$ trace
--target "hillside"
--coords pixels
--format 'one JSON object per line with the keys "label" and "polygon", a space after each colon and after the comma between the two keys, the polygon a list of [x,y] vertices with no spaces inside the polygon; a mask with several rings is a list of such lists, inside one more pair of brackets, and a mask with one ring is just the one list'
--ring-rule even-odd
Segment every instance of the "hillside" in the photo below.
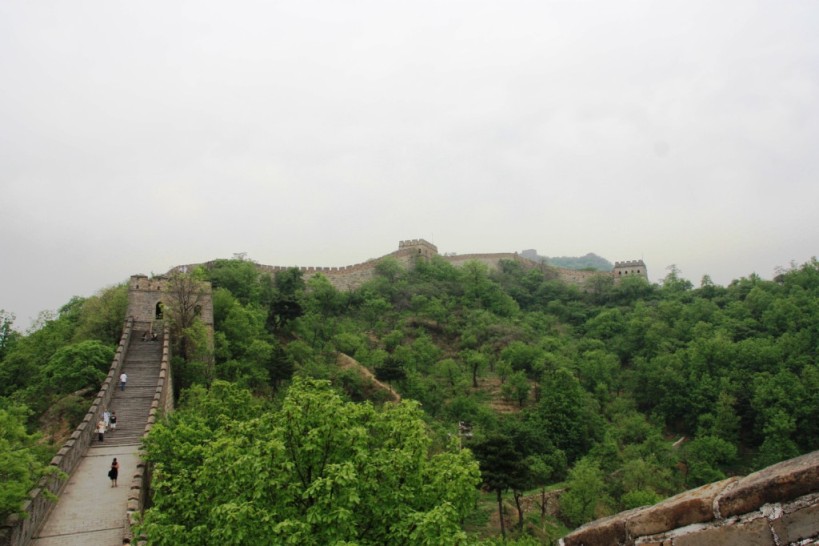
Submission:
{"label": "hillside", "polygon": [[[480,501],[447,505],[445,488],[424,504],[422,488],[402,493],[417,518],[446,521],[448,537],[468,535],[476,543],[505,532],[518,537],[529,535],[544,543],[595,517],[655,502],[688,488],[752,470],[819,448],[819,309],[819,264],[814,260],[768,281],[755,277],[738,279],[725,288],[708,283],[698,288],[672,271],[658,286],[637,277],[600,282],[585,291],[510,259],[494,270],[475,260],[456,267],[436,255],[409,266],[385,257],[375,267],[374,277],[355,290],[339,291],[320,273],[305,281],[299,269],[277,270],[272,276],[250,261],[218,260],[184,274],[211,282],[215,331],[210,352],[207,332],[194,322],[180,332],[174,352],[174,384],[181,392],[180,413],[153,442],[154,461],[170,455],[180,477],[190,472],[213,472],[198,479],[166,484],[170,491],[187,491],[177,498],[224,498],[223,512],[233,510],[229,482],[223,476],[228,454],[286,446],[296,438],[318,439],[332,430],[347,437],[362,466],[342,471],[343,449],[329,469],[301,450],[289,451],[281,472],[310,468],[309,473],[286,474],[298,482],[279,486],[305,488],[317,504],[326,501],[318,492],[331,489],[348,500],[350,512],[314,512],[312,503],[287,514],[274,512],[270,524],[306,525],[304,518],[342,517],[337,539],[376,544],[355,534],[376,520],[354,508],[356,498],[379,498],[387,476],[358,476],[385,444],[412,430],[426,458],[441,457],[429,473],[456,472],[461,492],[480,484]],[[341,397],[319,413],[283,411],[292,397],[327,399],[325,379]],[[21,338],[0,363],[0,373],[20,365],[35,346]],[[162,499],[160,482],[152,521],[178,523],[173,499]],[[557,507],[541,512],[537,501],[558,486],[566,489]],[[377,422],[381,428],[369,447],[359,443],[359,431]],[[238,533],[244,520],[235,513],[219,524]],[[284,433],[277,428],[284,414],[299,433]],[[391,413],[398,396],[410,408],[406,414]],[[19,397],[28,387],[22,382],[5,396]],[[267,490],[253,497],[252,503],[275,493]],[[236,479],[252,479],[235,467]],[[503,519],[497,516],[498,503],[505,507]],[[470,474],[477,459],[481,475]],[[374,489],[351,489],[355,482]],[[390,466],[402,464],[393,459],[383,459]],[[183,536],[197,537],[190,526]]]}

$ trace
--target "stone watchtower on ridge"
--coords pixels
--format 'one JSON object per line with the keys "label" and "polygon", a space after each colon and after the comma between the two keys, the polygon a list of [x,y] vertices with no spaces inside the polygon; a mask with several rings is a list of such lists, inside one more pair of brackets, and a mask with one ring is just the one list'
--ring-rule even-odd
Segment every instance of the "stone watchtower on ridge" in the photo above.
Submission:
{"label": "stone watchtower on ridge", "polygon": [[411,253],[413,255],[428,258],[438,255],[438,251],[437,246],[423,239],[414,239],[410,240],[399,241],[399,252]]}
{"label": "stone watchtower on ridge", "polygon": [[157,330],[167,317],[167,310],[179,304],[178,298],[186,299],[181,304],[190,306],[193,313],[200,318],[211,331],[213,327],[213,308],[210,283],[198,281],[193,281],[188,287],[187,293],[176,287],[168,277],[162,276],[149,278],[144,275],[132,275],[129,281],[127,316],[134,318],[134,330]]}
{"label": "stone watchtower on ridge", "polygon": [[643,260],[630,260],[632,261],[615,262],[612,272],[615,282],[626,277],[639,276],[647,280],[648,279],[646,266]]}

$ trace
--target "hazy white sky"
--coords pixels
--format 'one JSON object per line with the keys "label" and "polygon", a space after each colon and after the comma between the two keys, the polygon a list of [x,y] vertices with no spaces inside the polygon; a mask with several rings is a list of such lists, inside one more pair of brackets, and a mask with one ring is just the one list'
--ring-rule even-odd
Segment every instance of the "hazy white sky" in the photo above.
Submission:
{"label": "hazy white sky", "polygon": [[644,258],[653,282],[673,263],[696,285],[706,272],[720,285],[753,272],[770,279],[776,267],[805,262],[819,252],[819,1],[448,1],[121,1],[3,0],[0,9],[0,308],[17,314],[17,326],[25,328],[40,310],[56,310],[73,295],[87,296],[138,273],[163,273],[174,265],[230,257],[241,251],[257,262],[276,265],[350,265],[391,252],[401,239],[425,237],[445,252],[505,252],[533,248],[548,256],[596,253],[613,260]]}

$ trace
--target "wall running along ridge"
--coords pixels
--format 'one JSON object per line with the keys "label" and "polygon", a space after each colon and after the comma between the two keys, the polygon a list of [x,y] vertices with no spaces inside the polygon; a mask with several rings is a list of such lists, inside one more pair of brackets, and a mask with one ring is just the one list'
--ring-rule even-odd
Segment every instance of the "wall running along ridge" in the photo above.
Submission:
{"label": "wall running along ridge", "polygon": [[[375,277],[376,267],[385,257],[394,259],[406,268],[412,267],[417,259],[427,259],[437,256],[457,267],[471,261],[481,262],[493,271],[499,270],[501,261],[516,261],[528,267],[541,269],[548,278],[558,279],[569,284],[583,287],[593,278],[600,275],[612,277],[616,282],[625,276],[641,276],[647,279],[647,269],[642,260],[616,262],[612,272],[571,270],[539,263],[523,257],[517,253],[483,253],[446,256],[439,255],[437,247],[423,239],[400,240],[398,250],[379,258],[353,265],[338,267],[294,267],[300,271],[305,281],[320,273],[339,291],[347,291],[354,290]],[[176,272],[193,270],[197,266],[212,267],[218,260],[213,260],[205,263],[177,266],[169,271],[168,275]],[[293,268],[289,266],[276,266],[257,264],[258,269],[272,275]]]}

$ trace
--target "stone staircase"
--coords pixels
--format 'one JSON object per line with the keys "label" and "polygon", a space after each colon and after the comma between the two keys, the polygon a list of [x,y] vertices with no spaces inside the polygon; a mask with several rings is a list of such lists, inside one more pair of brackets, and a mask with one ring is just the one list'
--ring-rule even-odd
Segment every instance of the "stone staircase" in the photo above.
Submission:
{"label": "stone staircase", "polygon": [[128,377],[125,391],[120,390],[118,382],[109,409],[117,415],[117,426],[116,431],[109,430],[104,436],[104,441],[100,442],[94,437],[91,448],[109,447],[140,444],[156,389],[160,368],[162,353],[162,344],[161,339],[157,341],[141,341],[143,331],[135,331],[122,368]]}

